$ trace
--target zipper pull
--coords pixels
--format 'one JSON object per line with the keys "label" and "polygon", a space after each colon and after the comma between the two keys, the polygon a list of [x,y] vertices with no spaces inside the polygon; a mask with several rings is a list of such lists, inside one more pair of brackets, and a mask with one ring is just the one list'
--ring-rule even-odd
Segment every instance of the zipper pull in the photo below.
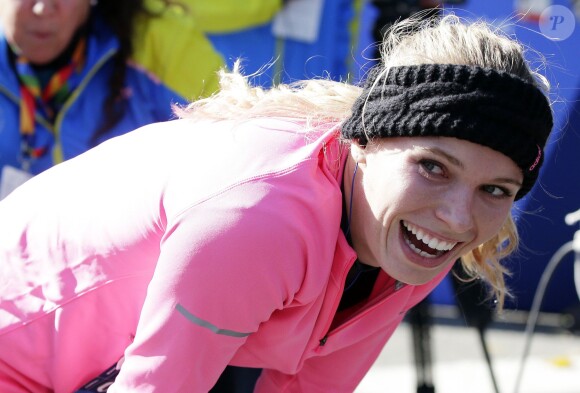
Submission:
{"label": "zipper pull", "polygon": [[404,287],[405,285],[406,284],[402,282],[397,280],[395,284],[395,291],[397,291]]}

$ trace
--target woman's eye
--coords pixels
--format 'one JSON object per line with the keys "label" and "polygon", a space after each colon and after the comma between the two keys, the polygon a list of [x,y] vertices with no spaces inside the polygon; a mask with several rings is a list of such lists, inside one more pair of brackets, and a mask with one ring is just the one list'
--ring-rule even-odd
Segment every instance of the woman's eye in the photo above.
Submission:
{"label": "woman's eye", "polygon": [[492,185],[486,185],[482,187],[484,191],[495,197],[510,197],[512,194],[506,189],[498,186]]}
{"label": "woman's eye", "polygon": [[420,163],[423,168],[430,174],[438,175],[442,175],[444,173],[443,170],[442,166],[435,162],[430,160],[421,160]]}

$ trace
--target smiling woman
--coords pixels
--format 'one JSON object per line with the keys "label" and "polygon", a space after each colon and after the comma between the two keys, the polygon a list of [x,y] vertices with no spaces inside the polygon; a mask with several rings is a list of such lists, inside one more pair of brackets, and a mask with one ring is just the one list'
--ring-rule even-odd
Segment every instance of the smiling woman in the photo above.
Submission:
{"label": "smiling woman", "polygon": [[517,245],[517,235],[509,213],[515,199],[522,198],[534,185],[543,161],[543,148],[552,130],[552,113],[542,78],[526,65],[522,46],[481,23],[468,24],[451,15],[440,19],[401,21],[386,38],[381,61],[361,86],[319,79],[265,89],[250,86],[238,70],[220,73],[221,89],[216,94],[178,109],[180,120],[150,125],[109,141],[28,181],[0,203],[0,391],[69,392],[82,388],[88,390],[108,377],[109,392],[210,392],[228,366],[252,368],[258,380],[243,381],[251,392],[353,392],[408,311],[427,296],[449,271],[457,259],[488,282],[501,310],[506,291],[500,259]]}
{"label": "smiling woman", "polygon": [[345,192],[345,198],[353,200],[351,228],[353,244],[359,259],[370,265],[380,266],[394,278],[409,284],[420,285],[429,282],[456,260],[495,235],[506,221],[515,195],[519,189],[522,177],[521,171],[513,161],[506,156],[485,146],[449,137],[402,137],[386,139],[382,138],[366,144],[364,148],[357,144],[351,147],[352,165],[358,165],[357,175],[362,181],[356,182],[352,194]]}

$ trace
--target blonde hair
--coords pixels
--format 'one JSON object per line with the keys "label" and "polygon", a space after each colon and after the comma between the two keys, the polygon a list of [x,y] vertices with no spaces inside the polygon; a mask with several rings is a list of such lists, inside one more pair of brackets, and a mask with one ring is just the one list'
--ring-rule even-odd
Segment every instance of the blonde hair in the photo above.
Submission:
{"label": "blonde hair", "polygon": [[213,119],[231,119],[242,120],[263,117],[285,117],[303,119],[314,127],[317,124],[332,122],[342,122],[349,116],[352,105],[356,99],[361,93],[362,89],[351,84],[324,79],[316,79],[299,81],[289,84],[280,84],[268,89],[257,86],[251,86],[248,80],[250,76],[241,75],[241,66],[238,60],[234,65],[232,73],[225,70],[219,70],[219,81],[220,89],[212,96],[192,102],[185,108],[176,108],[176,113],[179,117],[186,118],[200,116]]}
{"label": "blonde hair", "polygon": [[[509,72],[533,83],[546,93],[550,90],[547,80],[538,72],[531,69],[525,59],[525,49],[522,44],[504,34],[502,30],[482,21],[468,23],[453,15],[425,18],[421,14],[395,23],[387,32],[381,47],[380,75],[387,73],[392,66],[427,64],[448,64],[473,65]],[[217,119],[245,119],[274,116],[305,119],[310,126],[328,122],[343,122],[351,113],[352,104],[362,91],[360,87],[341,82],[322,79],[303,81],[292,84],[282,84],[269,89],[249,86],[248,78],[240,74],[239,64],[235,65],[233,72],[220,71],[220,91],[211,97],[195,101],[185,108],[176,111],[182,117],[202,116]],[[509,294],[504,277],[510,273],[499,261],[518,247],[519,238],[511,214],[503,225],[494,237],[462,257],[463,267],[471,278],[482,278],[489,286],[491,294],[497,301],[497,309],[502,310],[505,299]]]}

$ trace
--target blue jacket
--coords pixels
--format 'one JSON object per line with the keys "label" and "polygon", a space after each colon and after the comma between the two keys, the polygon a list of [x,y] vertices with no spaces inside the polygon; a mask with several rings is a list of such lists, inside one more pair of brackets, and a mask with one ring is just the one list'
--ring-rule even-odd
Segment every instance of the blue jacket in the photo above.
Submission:
{"label": "blue jacket", "polygon": [[[183,104],[202,93],[214,91],[216,86],[215,70],[223,63],[218,54],[205,56],[206,75],[195,74],[185,75],[187,67],[170,67],[179,60],[168,59],[168,55],[187,61],[188,54],[183,52],[182,48],[191,48],[194,44],[189,33],[193,26],[185,20],[182,24],[177,15],[165,18],[150,18],[141,20],[135,38],[135,52],[127,70],[125,90],[127,98],[127,106],[120,121],[99,139],[97,143],[122,134],[149,123],[172,119],[172,104]],[[118,41],[109,28],[94,17],[87,41],[86,63],[82,75],[82,82],[72,93],[61,111],[57,115],[53,126],[37,112],[35,126],[35,139],[33,147],[50,146],[50,151],[37,159],[30,161],[30,174],[37,174],[62,161],[78,155],[94,145],[91,139],[96,130],[102,125],[103,113],[103,104],[108,95],[108,82],[113,69],[113,56],[118,49]],[[22,168],[20,124],[20,94],[17,76],[9,61],[7,43],[3,30],[0,24],[0,169],[6,165]],[[179,29],[180,34],[174,34]]]}

